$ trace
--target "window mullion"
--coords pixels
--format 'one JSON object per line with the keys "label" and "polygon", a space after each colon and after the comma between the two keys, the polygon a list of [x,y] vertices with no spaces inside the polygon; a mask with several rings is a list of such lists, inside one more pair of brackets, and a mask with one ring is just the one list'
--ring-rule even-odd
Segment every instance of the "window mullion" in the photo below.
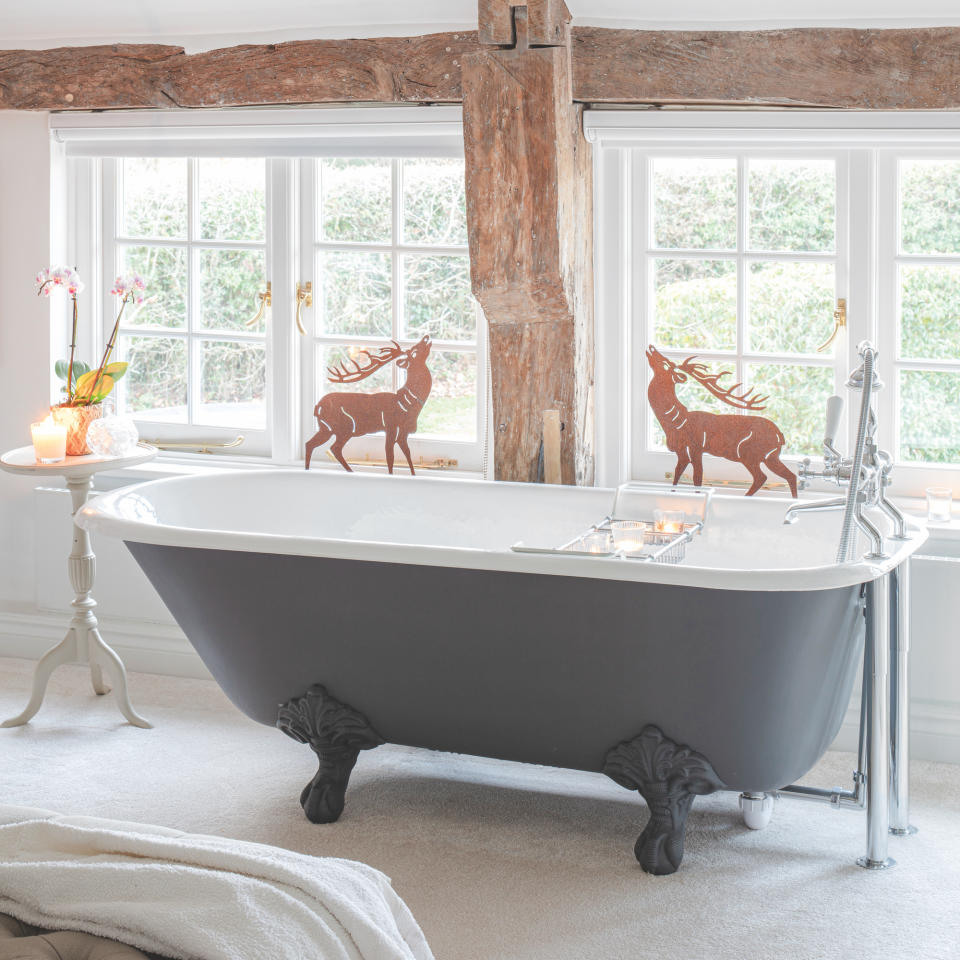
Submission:
{"label": "window mullion", "polygon": [[200,383],[201,369],[199,344],[196,337],[199,326],[198,318],[199,302],[198,280],[199,276],[199,252],[194,244],[199,232],[196,193],[197,159],[188,160],[187,195],[187,280],[186,329],[188,376],[187,405],[187,423],[192,426],[196,421],[201,393]]}
{"label": "window mullion", "polygon": [[736,268],[737,277],[736,310],[736,331],[737,381],[744,382],[746,378],[743,356],[746,349],[747,318],[746,314],[749,307],[746,288],[746,271],[747,267],[745,253],[748,244],[747,231],[748,202],[746,176],[747,172],[747,160],[742,154],[737,157],[737,245]]}
{"label": "window mullion", "polygon": [[[299,238],[299,249],[291,258],[296,276],[289,279],[290,293],[289,307],[283,318],[294,344],[293,350],[299,349],[300,391],[293,390],[293,396],[299,396],[299,410],[295,411],[294,422],[299,428],[300,435],[294,441],[294,453],[298,456],[297,446],[316,431],[312,412],[323,390],[317,375],[317,342],[315,335],[320,326],[320,319],[325,297],[323,279],[318,268],[318,242],[321,238],[320,207],[320,161],[316,159],[303,159],[296,162],[295,179],[298,193],[296,205],[299,223],[293,235]],[[314,307],[305,326],[309,334],[305,337],[295,334],[293,293],[296,282],[312,283]]]}
{"label": "window mullion", "polygon": [[266,334],[267,369],[266,373],[267,423],[271,433],[270,453],[274,459],[286,462],[294,458],[299,444],[300,427],[297,416],[297,385],[300,379],[297,363],[297,349],[292,318],[297,246],[295,233],[297,221],[296,160],[274,159],[265,161],[266,192],[265,275],[262,282],[271,284],[272,304],[267,313]]}
{"label": "window mullion", "polygon": [[899,398],[899,374],[895,362],[899,355],[899,327],[900,297],[899,268],[895,259],[899,249],[898,159],[891,151],[874,151],[873,156],[874,204],[875,264],[874,270],[876,295],[875,326],[870,333],[879,352],[878,361],[880,378],[885,381],[885,389],[879,392],[877,402],[879,415],[878,438],[881,447],[890,451],[895,461],[899,460],[900,409]]}
{"label": "window mullion", "polygon": [[[642,255],[635,257],[635,265],[626,267],[632,274],[625,285],[629,304],[628,322],[641,333],[627,344],[626,358],[621,363],[621,374],[627,384],[639,383],[640,389],[629,387],[630,405],[628,422],[622,436],[624,442],[633,441],[628,462],[629,476],[639,476],[648,450],[652,445],[652,417],[646,402],[647,365],[645,352],[648,344],[654,342],[654,327],[653,318],[654,290],[650,278],[653,274],[650,257]],[[632,193],[637,213],[630,217],[629,231],[625,243],[627,257],[623,263],[630,264],[629,251],[647,249],[652,245],[653,200],[651,188],[651,160],[638,150],[631,150],[627,177],[629,184],[628,195]]]}
{"label": "window mullion", "polygon": [[[391,191],[392,232],[391,251],[392,273],[392,328],[394,340],[400,340],[403,299],[403,283],[401,259],[399,248],[402,238],[402,160],[395,158],[392,162]],[[399,373],[395,364],[391,364],[393,391],[399,391]]]}
{"label": "window mullion", "polygon": [[[100,241],[99,255],[93,258],[100,267],[93,275],[96,298],[93,307],[93,317],[97,319],[91,325],[93,335],[89,350],[81,350],[80,356],[88,356],[92,359],[99,349],[99,345],[106,342],[113,321],[108,315],[112,299],[108,293],[113,280],[119,271],[118,254],[115,238],[120,204],[120,165],[116,160],[104,158],[101,162],[100,188],[102,207],[99,235]],[[123,391],[116,399],[118,412],[124,410],[128,383],[125,378],[119,381],[118,386]]]}

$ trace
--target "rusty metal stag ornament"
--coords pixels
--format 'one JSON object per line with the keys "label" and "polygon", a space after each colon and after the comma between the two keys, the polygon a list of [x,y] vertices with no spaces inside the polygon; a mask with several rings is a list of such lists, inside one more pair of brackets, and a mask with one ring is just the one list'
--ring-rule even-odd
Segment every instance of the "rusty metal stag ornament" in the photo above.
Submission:
{"label": "rusty metal stag ornament", "polygon": [[315,405],[314,413],[320,429],[305,445],[305,468],[309,469],[314,449],[335,437],[330,450],[346,471],[353,472],[343,455],[343,446],[351,438],[383,431],[385,435],[385,449],[388,472],[393,474],[394,446],[399,446],[407,461],[411,474],[415,474],[407,437],[416,431],[418,416],[429,395],[432,385],[432,377],[426,365],[431,349],[431,337],[425,336],[409,350],[405,350],[394,340],[391,347],[360,351],[357,359],[346,359],[336,367],[328,368],[330,382],[351,383],[363,380],[379,369],[395,361],[398,367],[407,371],[406,381],[398,392],[359,393],[345,392],[328,393]]}
{"label": "rusty metal stag ornament", "polygon": [[700,487],[703,477],[702,456],[706,453],[743,464],[754,479],[746,495],[753,496],[768,480],[761,465],[787,481],[793,498],[797,497],[797,476],[780,460],[780,452],[785,442],[782,432],[770,419],[754,415],[718,414],[688,409],[677,398],[675,386],[690,377],[726,404],[743,410],[756,411],[765,409],[766,396],[757,396],[752,389],[737,393],[740,383],[725,389],[718,383],[729,371],[709,375],[705,364],[694,362],[697,357],[689,357],[680,364],[675,364],[650,345],[645,353],[653,375],[648,387],[649,402],[665,434],[668,449],[678,457],[673,481],[677,485],[688,464],[693,464],[693,484]]}

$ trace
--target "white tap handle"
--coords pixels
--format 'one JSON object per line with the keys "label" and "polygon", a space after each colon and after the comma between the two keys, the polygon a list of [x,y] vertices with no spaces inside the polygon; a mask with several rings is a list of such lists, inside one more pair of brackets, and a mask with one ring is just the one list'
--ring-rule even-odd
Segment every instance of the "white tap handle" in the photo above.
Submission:
{"label": "white tap handle", "polygon": [[826,425],[824,439],[826,443],[832,446],[839,428],[842,416],[844,404],[844,400],[842,396],[835,395],[828,398],[827,402]]}

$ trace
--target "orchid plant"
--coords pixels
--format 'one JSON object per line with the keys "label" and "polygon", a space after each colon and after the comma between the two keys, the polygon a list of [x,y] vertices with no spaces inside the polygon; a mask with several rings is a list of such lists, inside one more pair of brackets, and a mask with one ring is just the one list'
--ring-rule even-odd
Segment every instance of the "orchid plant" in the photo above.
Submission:
{"label": "orchid plant", "polygon": [[62,392],[67,396],[61,406],[86,406],[99,403],[111,392],[115,384],[126,372],[128,363],[120,361],[109,362],[115,347],[121,320],[128,305],[141,306],[145,301],[145,281],[137,274],[117,277],[110,292],[120,300],[118,313],[99,365],[94,370],[90,365],[75,357],[78,321],[78,296],[84,287],[76,269],[64,266],[43,268],[36,276],[37,296],[48,296],[59,289],[65,291],[72,300],[72,322],[69,360],[57,360],[54,369],[58,378],[64,381]]}

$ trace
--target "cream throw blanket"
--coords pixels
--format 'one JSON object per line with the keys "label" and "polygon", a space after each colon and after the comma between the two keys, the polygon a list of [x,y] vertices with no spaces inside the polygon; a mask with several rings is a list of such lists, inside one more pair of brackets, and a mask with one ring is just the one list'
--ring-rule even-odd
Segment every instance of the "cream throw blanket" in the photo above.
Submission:
{"label": "cream throw blanket", "polygon": [[385,875],[370,866],[342,859],[312,857],[264,845],[98,818],[62,816],[47,811],[0,805],[0,911],[43,929],[76,929],[127,943],[146,951],[187,960],[432,960],[432,954],[416,921]]}

